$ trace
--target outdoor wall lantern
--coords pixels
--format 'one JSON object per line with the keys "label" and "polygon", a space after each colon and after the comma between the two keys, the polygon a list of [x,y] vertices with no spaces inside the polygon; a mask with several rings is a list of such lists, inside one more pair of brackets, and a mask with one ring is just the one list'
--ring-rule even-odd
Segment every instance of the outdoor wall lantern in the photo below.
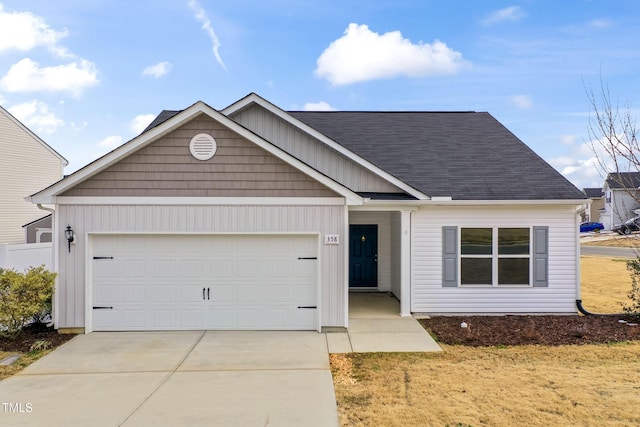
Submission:
{"label": "outdoor wall lantern", "polygon": [[68,242],[68,250],[70,254],[71,244],[74,240],[74,232],[69,224],[66,228],[65,232],[65,236]]}

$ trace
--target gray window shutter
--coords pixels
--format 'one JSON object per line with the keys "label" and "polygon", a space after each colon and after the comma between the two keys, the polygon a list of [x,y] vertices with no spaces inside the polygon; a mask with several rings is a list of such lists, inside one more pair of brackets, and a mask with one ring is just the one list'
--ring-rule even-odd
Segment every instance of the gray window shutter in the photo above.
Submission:
{"label": "gray window shutter", "polygon": [[444,226],[442,229],[442,254],[443,258],[442,267],[443,274],[442,287],[458,287],[458,237],[457,239],[458,229],[456,226]]}
{"label": "gray window shutter", "polygon": [[533,227],[533,287],[548,287],[548,227],[542,227]]}

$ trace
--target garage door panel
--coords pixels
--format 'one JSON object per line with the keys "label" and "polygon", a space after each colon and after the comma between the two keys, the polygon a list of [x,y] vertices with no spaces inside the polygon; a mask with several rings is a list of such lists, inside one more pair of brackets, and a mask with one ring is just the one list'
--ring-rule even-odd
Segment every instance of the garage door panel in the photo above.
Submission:
{"label": "garage door panel", "polygon": [[93,310],[93,330],[235,329],[317,329],[317,309],[298,309],[298,306],[315,307],[317,298],[317,259],[301,260],[297,258],[315,257],[317,252],[317,237],[296,235],[227,235],[221,236],[177,235],[124,235],[120,236],[97,236],[92,239],[92,251],[114,259],[103,261],[94,260],[92,277],[94,304],[113,305],[113,310]]}

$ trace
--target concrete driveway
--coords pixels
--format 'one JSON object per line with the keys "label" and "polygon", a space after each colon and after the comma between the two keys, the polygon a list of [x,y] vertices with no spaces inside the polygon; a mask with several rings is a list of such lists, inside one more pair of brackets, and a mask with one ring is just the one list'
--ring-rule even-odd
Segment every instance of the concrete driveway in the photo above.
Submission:
{"label": "concrete driveway", "polygon": [[103,426],[171,425],[278,426],[338,426],[338,418],[325,335],[315,332],[208,332],[144,332],[94,333],[78,336],[18,374],[0,382],[0,425]]}

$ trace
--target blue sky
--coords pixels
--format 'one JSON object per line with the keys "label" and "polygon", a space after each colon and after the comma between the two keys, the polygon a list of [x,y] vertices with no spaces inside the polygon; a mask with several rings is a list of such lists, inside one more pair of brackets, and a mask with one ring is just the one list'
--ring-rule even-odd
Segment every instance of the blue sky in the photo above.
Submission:
{"label": "blue sky", "polygon": [[71,0],[0,0],[0,103],[71,162],[64,172],[70,173],[137,135],[162,109],[183,109],[200,99],[219,110],[253,91],[286,110],[320,109],[357,110],[488,111],[580,188],[603,184],[588,143],[589,103],[585,87],[599,91],[601,77],[608,85],[613,103],[629,104],[633,113],[640,112],[640,2],[634,0],[496,1],[452,0],[314,1],[184,0],[88,1]]}

